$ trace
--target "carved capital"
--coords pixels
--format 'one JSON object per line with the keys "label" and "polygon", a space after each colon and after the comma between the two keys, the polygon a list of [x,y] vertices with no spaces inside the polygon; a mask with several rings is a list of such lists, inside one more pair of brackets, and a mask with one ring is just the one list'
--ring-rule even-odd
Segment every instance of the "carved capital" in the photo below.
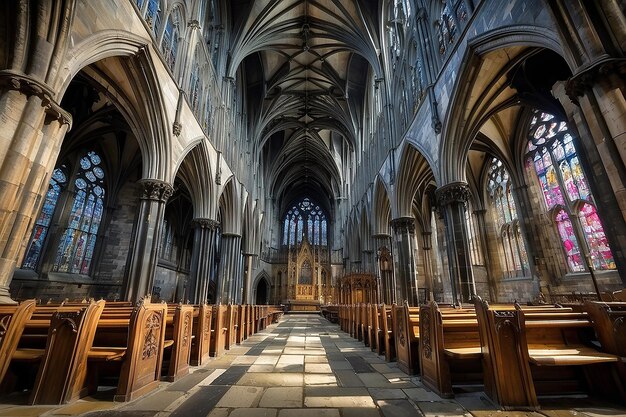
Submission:
{"label": "carved capital", "polygon": [[460,203],[465,204],[471,198],[471,192],[467,183],[461,182],[453,182],[441,187],[435,191],[438,206],[442,209],[446,206],[455,203]]}
{"label": "carved capital", "polygon": [[412,217],[402,217],[391,220],[391,224],[393,229],[396,233],[403,233],[405,230],[409,233],[415,233],[415,219]]}
{"label": "carved capital", "polygon": [[611,58],[599,61],[577,73],[568,80],[565,87],[566,93],[572,102],[578,104],[578,97],[582,96],[589,89],[598,82],[605,78],[609,74],[622,74],[626,73],[626,59],[622,58]]}
{"label": "carved capital", "polygon": [[146,179],[139,182],[142,186],[141,199],[161,201],[162,202],[166,202],[172,195],[174,191],[173,186],[163,181],[152,179]]}
{"label": "carved capital", "polygon": [[199,228],[212,230],[216,230],[220,225],[221,224],[217,221],[211,219],[205,218],[195,218],[192,222],[193,226]]}
{"label": "carved capital", "polygon": [[54,93],[47,85],[31,77],[13,72],[8,70],[0,71],[0,87],[10,90],[14,90],[19,91],[27,96],[36,96],[40,98],[46,113],[54,119],[59,121],[62,124],[67,124],[71,129],[72,122],[72,118],[71,114],[61,108],[61,106],[53,99]]}
{"label": "carved capital", "polygon": [[178,137],[181,134],[182,130],[182,125],[180,122],[176,121],[177,122],[174,122],[172,127],[173,131],[173,134]]}

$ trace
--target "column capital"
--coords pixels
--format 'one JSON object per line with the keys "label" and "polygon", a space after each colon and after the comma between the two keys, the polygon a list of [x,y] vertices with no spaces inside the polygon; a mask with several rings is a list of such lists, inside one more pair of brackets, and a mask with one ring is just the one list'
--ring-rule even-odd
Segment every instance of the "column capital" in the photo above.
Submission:
{"label": "column capital", "polygon": [[161,180],[153,179],[142,179],[137,182],[142,186],[141,195],[140,199],[149,200],[154,200],[158,201],[165,202],[173,195],[174,189],[171,184],[165,182]]}
{"label": "column capital", "polygon": [[390,239],[391,237],[391,235],[384,233],[380,233],[378,234],[374,234],[373,233],[372,238],[377,239]]}
{"label": "column capital", "polygon": [[24,74],[9,70],[0,71],[0,85],[6,89],[19,91],[27,96],[36,96],[40,98],[46,113],[54,119],[59,121],[62,124],[67,124],[71,129],[72,123],[72,117],[70,113],[65,110],[54,100],[55,92],[51,90],[49,86],[33,77]]}
{"label": "column capital", "polygon": [[221,224],[217,221],[212,219],[206,218],[193,218],[192,223],[193,227],[205,229],[216,230],[220,225]]}
{"label": "column capital", "polygon": [[467,183],[463,182],[453,182],[440,187],[435,192],[437,203],[440,207],[443,207],[453,203],[461,203],[465,204],[469,200],[471,196],[471,192]]}
{"label": "column capital", "polygon": [[395,219],[390,222],[393,229],[396,233],[405,229],[410,233],[415,233],[415,218],[411,217],[400,217]]}
{"label": "column capital", "polygon": [[626,59],[622,58],[609,58],[603,57],[585,68],[579,71],[567,80],[565,89],[568,96],[574,103],[578,103],[578,97],[584,95],[586,91],[599,81],[605,78],[607,74],[617,74],[626,72]]}

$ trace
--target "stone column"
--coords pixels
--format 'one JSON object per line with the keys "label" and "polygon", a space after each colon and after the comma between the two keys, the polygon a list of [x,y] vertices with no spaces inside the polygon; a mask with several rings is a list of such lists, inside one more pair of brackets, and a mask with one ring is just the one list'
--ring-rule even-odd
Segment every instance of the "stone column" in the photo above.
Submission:
{"label": "stone column", "polygon": [[194,232],[194,239],[191,268],[191,279],[189,291],[189,298],[193,303],[200,304],[207,302],[207,298],[212,269],[215,257],[215,247],[216,231],[220,224],[214,220],[203,218],[197,218],[193,220]]}
{"label": "stone column", "polygon": [[391,221],[394,234],[394,244],[393,257],[395,266],[396,282],[396,302],[403,305],[406,300],[412,306],[419,306],[417,290],[417,280],[415,262],[415,219],[411,217],[401,217]]}
{"label": "stone column", "polygon": [[376,262],[375,269],[378,281],[379,295],[380,295],[379,300],[381,303],[390,304],[395,302],[395,281],[392,264],[390,270],[383,269],[383,265],[381,263],[382,248],[387,248],[387,250],[391,250],[391,237],[386,234],[373,235],[376,243]]}
{"label": "stone column", "polygon": [[[476,216],[478,227],[476,232],[479,233],[480,243],[480,250],[483,256],[483,260],[487,273],[488,284],[490,300],[495,302],[497,299],[497,284],[494,278],[492,265],[490,260],[489,241],[487,234],[487,225],[485,217],[487,212],[486,208],[485,209],[475,210],[473,214]],[[516,203],[518,208],[518,214],[519,212],[519,204]]]}
{"label": "stone column", "polygon": [[235,290],[238,285],[238,278],[241,255],[241,235],[233,233],[223,233],[221,243],[220,271],[218,277],[217,296],[216,303],[226,304],[235,300]]}
{"label": "stone column", "polygon": [[[247,304],[253,304],[252,294],[253,276],[252,278],[253,266],[253,260],[256,255],[251,253],[244,253],[244,287],[244,292],[243,296],[242,303]],[[268,296],[271,294],[271,287],[267,288]]]}
{"label": "stone column", "polygon": [[30,236],[30,227],[39,213],[62,141],[71,123],[71,116],[60,108],[45,85],[28,76],[0,72],[0,118],[2,125],[0,132],[0,303],[13,303],[9,295],[9,285],[17,262],[22,258]]}
{"label": "stone column", "polygon": [[432,232],[428,231],[429,232],[422,232],[422,238],[423,242],[422,249],[424,260],[424,266],[427,295],[427,301],[433,301],[434,299],[433,264],[431,256],[432,256]]}
{"label": "stone column", "polygon": [[462,182],[453,182],[437,189],[436,194],[438,204],[445,223],[446,244],[451,281],[453,304],[469,303],[475,290],[470,250],[469,245],[469,233],[465,217],[466,203],[469,199],[471,194],[468,185]]}
{"label": "stone column", "polygon": [[152,293],[153,281],[156,268],[159,245],[161,240],[161,235],[166,202],[171,196],[174,188],[169,184],[159,180],[151,179],[139,180],[142,187],[142,194],[140,198],[139,211],[127,273],[125,285],[125,300],[136,302],[143,297]]}

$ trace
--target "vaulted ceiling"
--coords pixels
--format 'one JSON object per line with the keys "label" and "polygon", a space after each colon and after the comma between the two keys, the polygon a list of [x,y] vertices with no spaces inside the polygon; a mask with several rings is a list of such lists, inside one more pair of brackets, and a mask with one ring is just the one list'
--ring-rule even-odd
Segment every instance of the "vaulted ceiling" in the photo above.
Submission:
{"label": "vaulted ceiling", "polygon": [[380,77],[377,54],[378,2],[366,0],[234,0],[230,1],[232,29],[231,52],[227,72],[230,77],[241,77],[245,89],[250,134],[255,141],[253,145],[264,173],[267,193],[275,199],[282,210],[298,198],[307,195],[316,199],[329,210],[336,198],[340,197],[346,171],[346,155],[354,149],[361,124],[368,76]]}

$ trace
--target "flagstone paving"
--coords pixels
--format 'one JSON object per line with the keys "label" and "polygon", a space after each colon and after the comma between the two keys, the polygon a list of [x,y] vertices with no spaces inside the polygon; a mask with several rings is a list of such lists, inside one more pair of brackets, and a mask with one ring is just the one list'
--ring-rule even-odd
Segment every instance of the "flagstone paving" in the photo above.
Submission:
{"label": "flagstone paving", "polygon": [[567,399],[550,402],[539,411],[502,411],[480,391],[460,394],[453,400],[443,399],[423,386],[418,377],[407,375],[400,371],[395,363],[387,363],[368,348],[340,330],[338,326],[317,315],[286,315],[280,323],[254,335],[240,345],[233,347],[222,356],[210,360],[207,366],[193,369],[190,375],[173,384],[162,383],[158,390],[133,402],[123,404],[89,398],[64,407],[37,407],[0,405],[0,416],[40,416],[137,417],[386,417],[567,417],[626,416],[626,409],[585,399]]}

